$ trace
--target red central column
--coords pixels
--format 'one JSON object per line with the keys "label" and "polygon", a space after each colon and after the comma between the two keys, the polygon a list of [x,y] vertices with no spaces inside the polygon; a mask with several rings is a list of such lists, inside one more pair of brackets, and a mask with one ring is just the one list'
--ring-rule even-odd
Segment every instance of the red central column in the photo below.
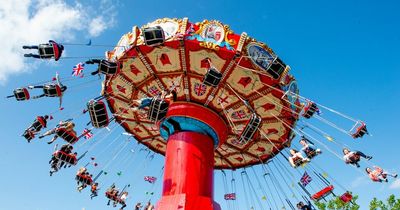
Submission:
{"label": "red central column", "polygon": [[189,195],[202,196],[212,198],[213,196],[213,177],[214,157],[213,140],[209,137],[205,135],[193,132],[180,132],[169,137],[166,154],[164,178],[163,192],[163,196],[184,194]]}
{"label": "red central column", "polygon": [[[169,108],[164,122],[161,127],[169,127],[167,145],[165,156],[165,164],[162,197],[156,206],[156,210],[221,210],[220,206],[213,199],[213,185],[214,153],[215,147],[225,141],[226,137],[226,126],[223,120],[215,113],[209,109],[199,105],[190,103],[173,103]],[[173,124],[170,120],[174,120]],[[171,125],[175,125],[173,129]]]}

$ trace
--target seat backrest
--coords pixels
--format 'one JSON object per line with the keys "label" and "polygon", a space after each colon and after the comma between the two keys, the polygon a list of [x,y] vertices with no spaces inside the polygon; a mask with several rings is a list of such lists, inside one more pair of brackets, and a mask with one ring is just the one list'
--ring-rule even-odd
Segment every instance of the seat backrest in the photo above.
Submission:
{"label": "seat backrest", "polygon": [[71,144],[73,144],[77,142],[79,140],[77,136],[71,132],[68,131],[64,128],[58,128],[56,131],[56,135],[58,136],[67,142]]}
{"label": "seat backrest", "polygon": [[164,100],[156,98],[153,98],[150,105],[148,112],[148,119],[154,122],[157,121],[158,121],[165,117],[169,106],[169,104]]}
{"label": "seat backrest", "polygon": [[146,45],[151,46],[155,46],[163,44],[165,40],[164,32],[162,28],[159,26],[154,26],[156,27],[152,27],[146,28],[143,30],[144,38]]}
{"label": "seat backrest", "polygon": [[267,71],[274,79],[279,79],[284,71],[285,71],[286,66],[278,56],[273,63],[272,61],[272,63]]}
{"label": "seat backrest", "polygon": [[259,127],[261,124],[261,118],[258,114],[254,113],[253,113],[250,118],[245,127],[240,135],[239,140],[239,142],[243,143],[247,143],[248,141],[252,140]]}
{"label": "seat backrest", "polygon": [[62,94],[61,87],[59,85],[55,84],[48,84],[43,87],[43,91],[45,95],[45,96],[50,97],[60,97]]}
{"label": "seat backrest", "polygon": [[54,56],[54,49],[52,45],[48,44],[42,44],[40,45],[39,46],[39,56],[42,58],[50,58]]}
{"label": "seat backrest", "polygon": [[118,68],[118,64],[116,63],[105,60],[101,60],[100,64],[99,65],[99,72],[103,73],[104,74],[114,74],[116,73]]}
{"label": "seat backrest", "polygon": [[214,67],[210,67],[205,75],[203,79],[203,83],[209,86],[216,87],[220,82],[222,78],[222,74],[215,68]]}
{"label": "seat backrest", "polygon": [[29,100],[30,96],[30,95],[27,89],[25,88],[18,88],[13,91],[14,93],[14,97],[15,97],[17,101],[28,100]]}
{"label": "seat backrest", "polygon": [[107,127],[109,123],[108,112],[107,114],[106,105],[103,103],[105,102],[92,100],[88,102],[87,106],[93,127],[98,128],[100,128]]}

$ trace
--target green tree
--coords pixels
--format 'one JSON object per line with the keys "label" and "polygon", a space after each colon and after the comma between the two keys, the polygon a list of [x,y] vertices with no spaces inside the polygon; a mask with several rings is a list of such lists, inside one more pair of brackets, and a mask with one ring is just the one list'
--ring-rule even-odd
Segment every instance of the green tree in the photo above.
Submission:
{"label": "green tree", "polygon": [[356,202],[358,198],[358,196],[356,195],[354,196],[353,197],[352,202],[345,203],[339,198],[341,197],[335,197],[330,200],[329,200],[326,202],[315,202],[315,205],[318,209],[323,210],[356,210],[360,209],[360,207]]}
{"label": "green tree", "polygon": [[400,198],[396,198],[392,193],[386,201],[386,203],[382,201],[375,198],[371,201],[369,206],[370,208],[370,210],[400,210]]}

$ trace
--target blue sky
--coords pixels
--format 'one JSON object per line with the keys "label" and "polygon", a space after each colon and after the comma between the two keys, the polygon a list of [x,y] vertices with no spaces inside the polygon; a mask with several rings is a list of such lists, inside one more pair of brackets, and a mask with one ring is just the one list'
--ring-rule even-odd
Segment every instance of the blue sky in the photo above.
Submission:
{"label": "blue sky", "polygon": [[[205,19],[217,19],[229,25],[237,33],[244,31],[253,37],[268,44],[292,68],[291,72],[298,80],[301,95],[316,101],[366,122],[372,135],[358,140],[351,139],[315,120],[309,121],[334,136],[338,141],[374,156],[372,162],[390,170],[400,172],[399,160],[396,155],[400,146],[397,135],[400,113],[397,108],[400,101],[400,67],[399,58],[400,38],[398,1],[387,1],[379,4],[375,1],[345,0],[331,1],[249,1],[239,3],[220,1],[175,1],[152,3],[141,1],[81,1],[20,1],[17,10],[14,1],[8,0],[0,8],[0,23],[5,26],[0,29],[2,62],[6,64],[0,67],[1,97],[10,94],[14,88],[50,79],[57,71],[64,77],[69,77],[73,65],[84,60],[78,59],[65,59],[58,62],[34,62],[17,57],[22,55],[19,46],[39,42],[54,38],[62,42],[85,43],[89,39],[98,44],[115,45],[121,36],[130,30],[133,25],[142,25],[161,17],[188,17],[193,23]],[[2,116],[0,137],[1,197],[0,209],[39,210],[110,209],[102,195],[91,201],[88,191],[80,193],[75,190],[74,175],[76,168],[62,170],[51,178],[48,174],[50,157],[53,147],[41,140],[28,144],[20,135],[37,115],[46,114],[57,110],[58,101],[51,99],[34,100],[26,102],[2,99],[0,106]],[[100,166],[90,168],[95,175],[119,149],[123,147],[122,153],[107,168],[109,174],[100,178],[103,190],[114,181],[119,185],[131,184],[128,210],[138,201],[143,202],[149,198],[144,192],[156,191],[153,200],[157,200],[161,187],[159,181],[154,187],[142,181],[144,175],[159,176],[164,158],[157,155],[150,162],[146,157],[147,153],[133,142],[124,147],[126,136],[120,136],[122,129],[118,127],[110,134],[106,131],[96,131],[93,141],[79,147],[77,151],[81,153],[92,147],[88,157],[95,156]],[[392,194],[399,195],[400,183],[390,188],[391,184],[372,184],[363,173],[345,164],[321,146],[325,153],[313,161],[342,185],[360,196],[359,202],[364,210],[373,196],[383,199]],[[75,114],[79,132],[90,118],[77,115],[84,107],[87,100],[96,96],[100,89],[100,81],[93,77],[74,80],[67,83],[71,88],[64,98],[65,110],[54,114],[56,121]],[[67,46],[66,56],[101,56],[107,48]],[[215,173],[215,199],[227,210],[223,197],[223,183],[220,172]],[[236,172],[240,210],[247,209],[240,181],[240,173]],[[57,17],[43,15],[43,9],[60,9]],[[339,154],[342,148],[318,138]],[[286,195],[291,195],[290,189],[281,181]],[[288,183],[293,182],[288,173],[282,172]],[[338,122],[348,126],[348,122],[332,116]],[[336,193],[340,195],[343,191],[339,186]],[[257,174],[262,174],[260,167],[256,167]],[[25,6],[28,12],[18,12]],[[119,177],[115,174],[119,171],[124,173]],[[293,174],[298,177],[298,173],[292,169]],[[371,163],[362,162],[364,167]],[[279,176],[279,172],[275,171],[274,175]],[[326,111],[325,117],[331,117]],[[315,189],[319,185],[314,181]],[[294,144],[299,147],[296,139]]]}

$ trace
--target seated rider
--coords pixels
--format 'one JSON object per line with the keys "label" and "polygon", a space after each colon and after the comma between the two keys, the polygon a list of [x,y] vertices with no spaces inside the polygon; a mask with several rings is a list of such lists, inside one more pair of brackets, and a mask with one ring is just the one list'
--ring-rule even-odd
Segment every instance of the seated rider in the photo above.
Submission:
{"label": "seated rider", "polygon": [[128,196],[128,192],[124,191],[126,192],[123,192],[119,199],[119,203],[122,205],[120,209],[121,210],[122,210],[127,206],[126,204],[126,200]]}
{"label": "seated rider", "polygon": [[312,206],[310,201],[309,200],[307,205],[302,202],[300,202],[296,205],[298,209],[299,210],[312,210]]}
{"label": "seated rider", "polygon": [[97,183],[93,183],[91,186],[91,194],[90,196],[92,200],[94,196],[95,197],[98,196],[98,192],[99,188],[98,187],[98,183],[96,182]]}
{"label": "seated rider", "polygon": [[[47,119],[49,118],[48,115],[44,115],[46,116],[37,116],[37,117],[34,121],[25,131],[29,133],[30,135],[30,136],[34,137],[42,128],[46,128],[47,126]],[[28,139],[28,142],[32,141],[30,140],[32,139]]]}
{"label": "seated rider", "polygon": [[351,164],[357,166],[355,167],[360,167],[359,162],[361,157],[366,158],[364,159],[368,160],[372,159],[372,156],[368,156],[363,153],[359,151],[351,151],[347,148],[344,148],[343,150],[343,154],[344,154],[343,158],[346,164]]}
{"label": "seated rider", "polygon": [[[29,90],[30,89],[38,88],[43,89],[43,94],[37,96],[33,96],[32,99],[35,99],[45,97],[58,97],[60,102],[59,103],[60,108],[62,104],[62,98],[64,93],[67,89],[67,86],[63,85],[60,80],[59,77],[58,72],[55,77],[57,82],[44,85],[28,86]],[[59,91],[57,90],[59,87]]]}
{"label": "seated rider", "polygon": [[291,156],[287,159],[289,159],[289,164],[290,162],[291,166],[295,168],[302,164],[310,161],[310,159],[308,158],[304,158],[301,153],[294,149],[291,149],[290,152]]}
{"label": "seated rider", "polygon": [[[138,109],[144,110],[145,108],[150,106],[153,99],[157,98],[157,96],[155,97],[148,97],[136,100],[134,100],[136,103],[141,104],[137,107],[131,108],[135,111]],[[165,100],[168,104],[170,104],[175,101],[177,100],[177,94],[174,90],[168,93],[168,92],[163,90],[161,94],[160,98]]]}
{"label": "seated rider", "polygon": [[[87,182],[88,180],[92,180],[92,174],[89,174],[89,172],[84,172],[79,175],[77,175],[78,179],[78,185],[77,189],[80,193],[84,188],[86,188],[88,184],[92,184]],[[84,180],[81,179],[84,178]]]}
{"label": "seated rider", "polygon": [[61,56],[64,49],[64,46],[55,42],[56,41],[50,40],[49,39],[49,43],[37,45],[29,46],[24,46],[21,48],[26,49],[36,49],[38,50],[38,54],[34,54],[30,53],[28,54],[24,54],[24,57],[31,57],[41,59],[47,59],[54,58],[57,62]]}
{"label": "seated rider", "polygon": [[387,176],[390,176],[394,178],[397,178],[398,175],[396,173],[394,174],[388,173],[390,172],[385,171],[381,168],[377,166],[374,166],[375,170],[371,170],[373,169],[367,167],[366,170],[367,173],[371,180],[375,182],[388,182]]}
{"label": "seated rider", "polygon": [[117,188],[116,187],[114,183],[107,191],[107,192],[109,196],[108,198],[109,198],[107,205],[110,205],[111,200],[113,201],[113,205],[115,208],[116,204],[116,203],[118,199],[119,189]]}
{"label": "seated rider", "polygon": [[309,141],[305,138],[304,137],[300,140],[300,144],[304,147],[302,147],[302,151],[306,154],[307,157],[311,159],[312,158],[321,153],[321,151],[320,149],[315,147],[313,144],[309,143]]}
{"label": "seated rider", "polygon": [[144,208],[144,210],[153,210],[154,208],[154,207],[151,203],[149,200]]}
{"label": "seated rider", "polygon": [[[65,130],[74,134],[75,135],[76,135],[76,131],[74,130],[75,124],[73,122],[69,121],[61,121],[56,127],[46,132],[40,136],[38,137],[41,138],[42,138],[46,136],[51,135],[56,133],[58,129],[64,128]],[[52,139],[52,140],[46,143],[50,144],[53,143],[58,137],[56,134]]]}
{"label": "seated rider", "polygon": [[39,132],[42,128],[46,128],[47,126],[47,119],[50,117],[47,115],[43,116],[37,116],[37,117],[34,121],[34,122],[26,129],[31,131],[34,132]]}
{"label": "seated rider", "polygon": [[135,209],[133,210],[139,210],[143,207],[142,206],[140,202],[135,205]]}

